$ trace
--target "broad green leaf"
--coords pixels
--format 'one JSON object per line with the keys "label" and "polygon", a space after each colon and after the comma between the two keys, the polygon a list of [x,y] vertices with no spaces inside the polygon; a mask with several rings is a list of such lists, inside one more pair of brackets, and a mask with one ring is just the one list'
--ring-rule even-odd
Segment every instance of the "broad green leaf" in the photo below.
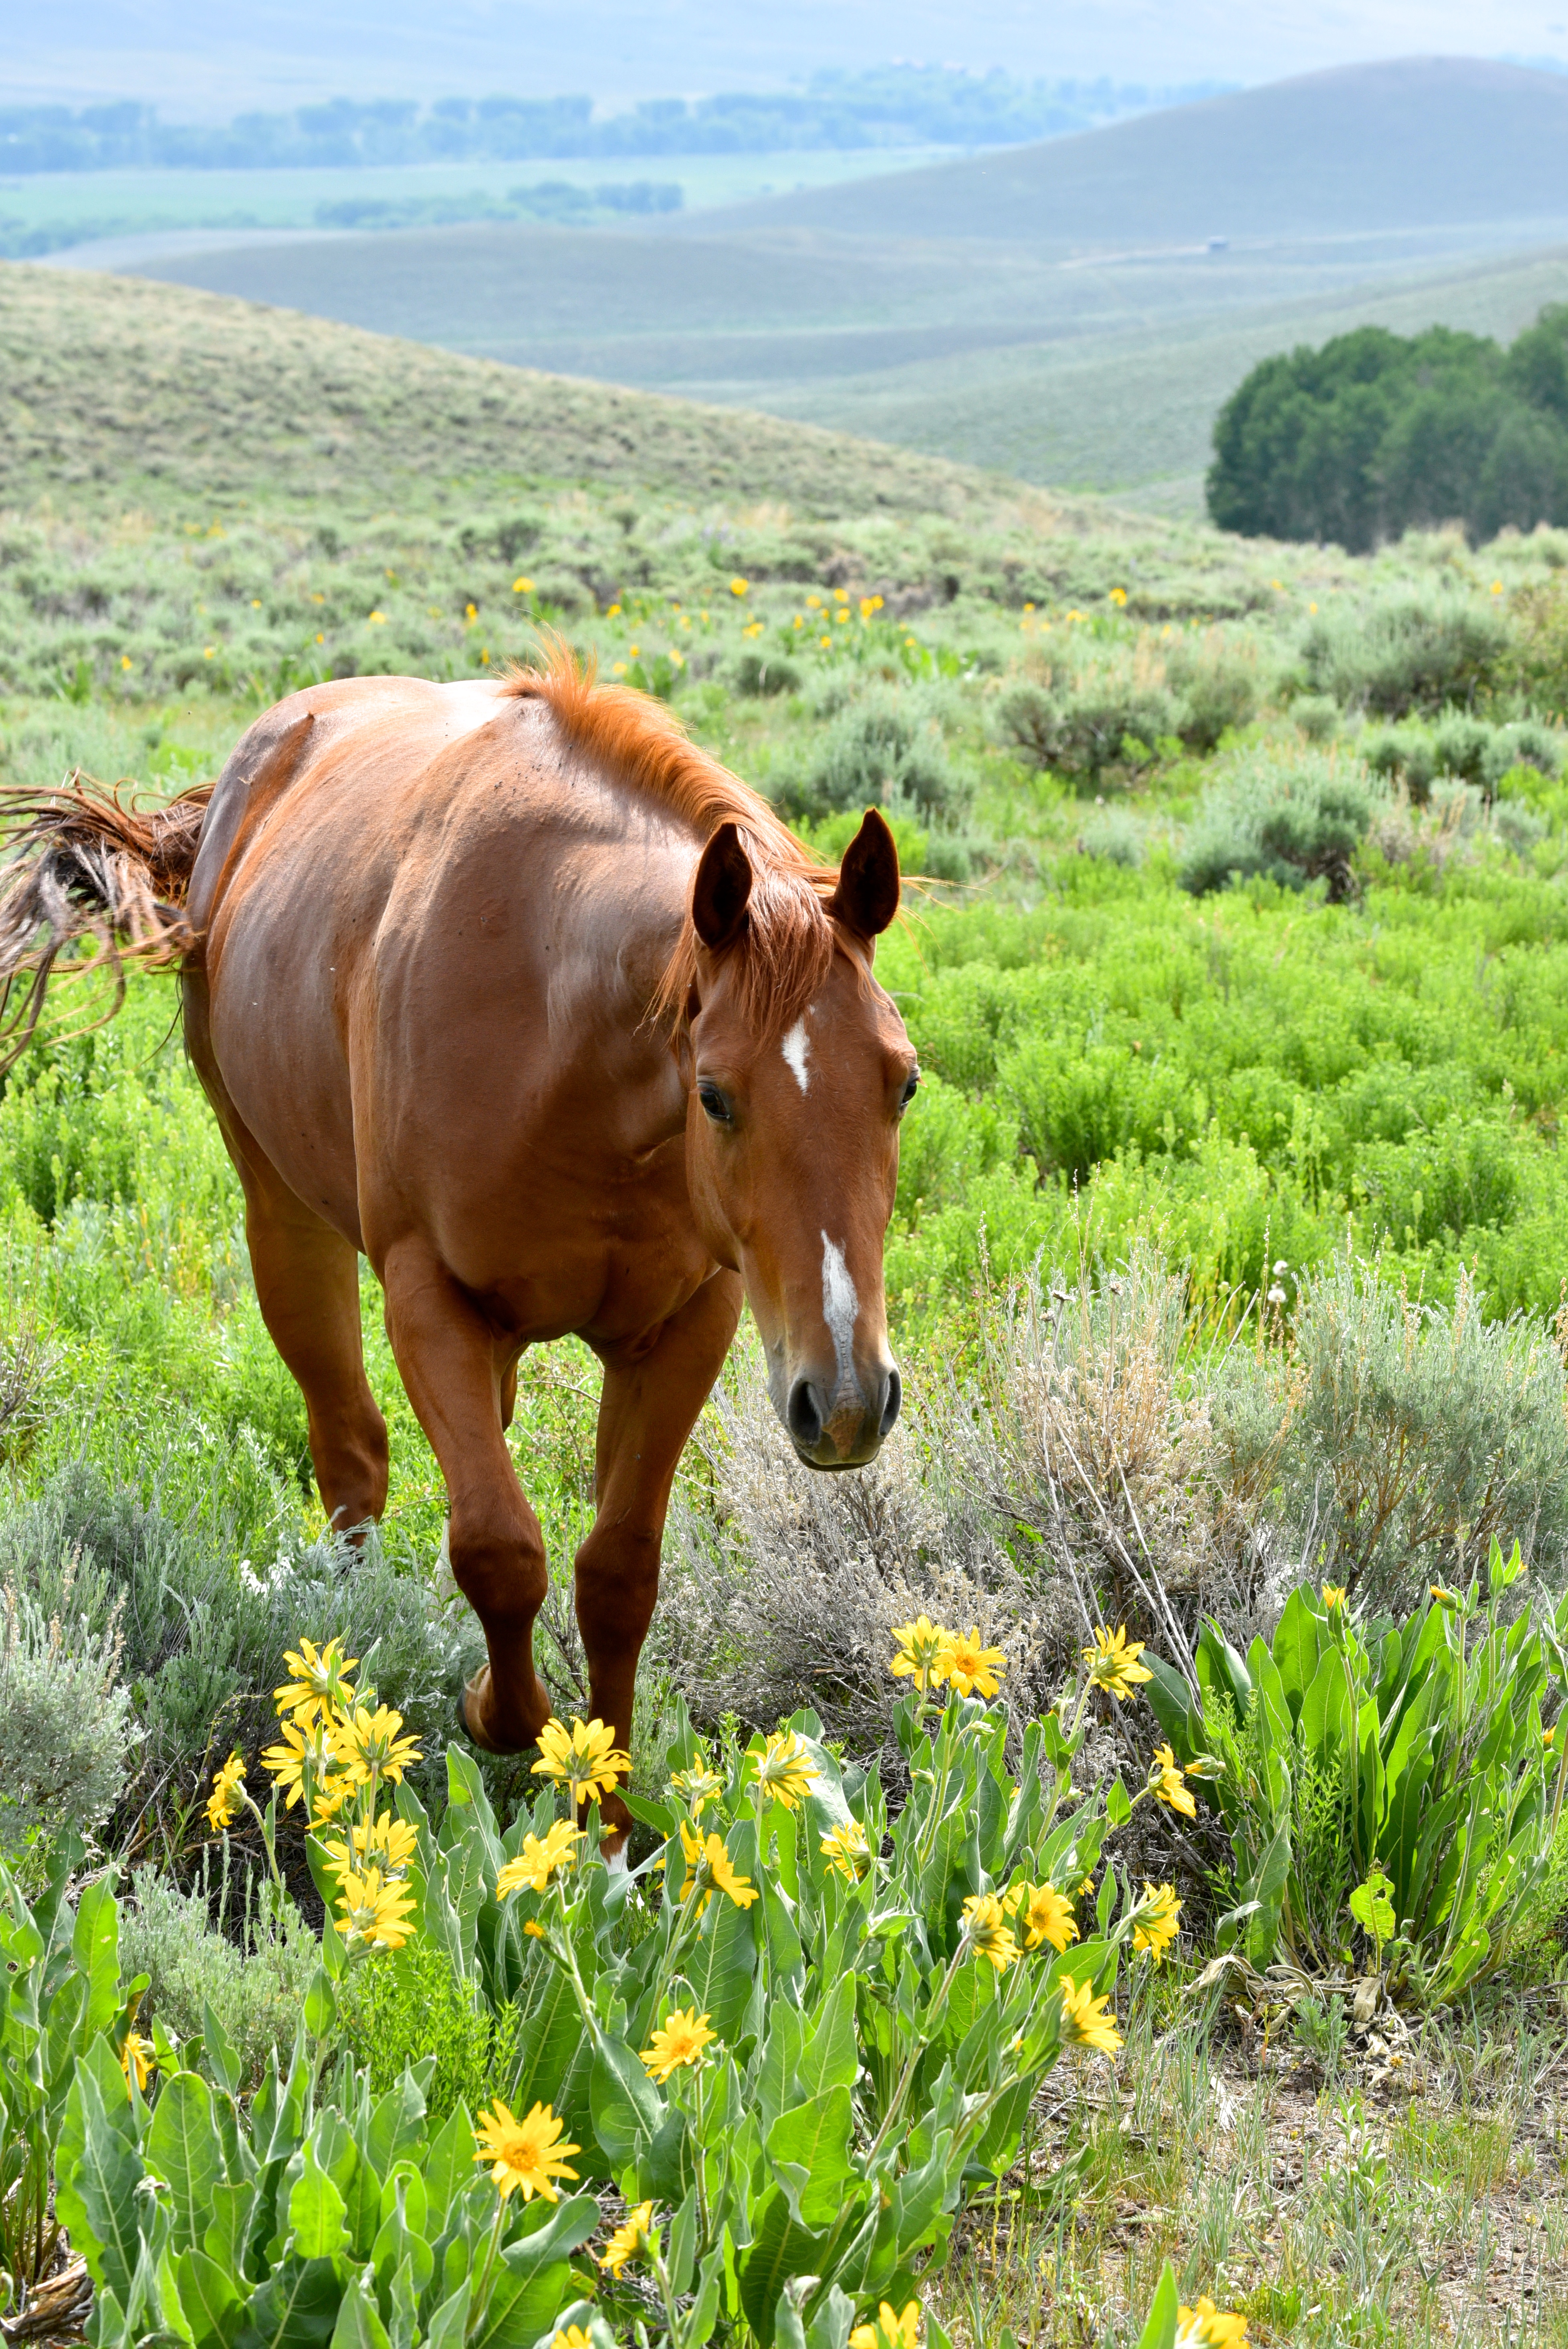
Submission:
{"label": "broad green leaf", "polygon": [[471,2281],[467,2277],[451,2295],[441,2302],[430,2318],[428,2329],[426,2349],[462,2349],[465,2340],[471,2292]]}
{"label": "broad green leaf", "polygon": [[1353,1918],[1380,1948],[1392,1939],[1395,1929],[1395,1911],[1387,1896],[1390,1889],[1388,1880],[1380,1870],[1372,1874],[1350,1894],[1348,1905]]}
{"label": "broad green leaf", "polygon": [[201,2245],[211,2216],[212,2189],[225,2177],[222,2147],[213,2118],[211,2090],[199,2075],[182,2072],[163,2082],[144,2142],[147,2167],[168,2186],[172,2246],[177,2254]]}
{"label": "broad green leaf", "polygon": [[199,2248],[180,2253],[174,2261],[175,2278],[184,2313],[198,2344],[224,2343],[230,2335],[232,2313],[238,2308],[242,2290],[231,2273]]}
{"label": "broad green leaf", "polygon": [[1138,2349],[1175,2349],[1179,2306],[1175,2280],[1170,2262],[1165,2263],[1143,2331],[1139,2339]]}
{"label": "broad green leaf", "polygon": [[820,2273],[825,2235],[796,2223],[784,2191],[777,2189],[766,2195],[754,2216],[755,2240],[739,2264],[740,2296],[744,2313],[764,2349],[771,2349],[779,2295],[791,2274]]}
{"label": "broad green leaf", "polygon": [[1282,1822],[1265,1848],[1248,1894],[1259,1906],[1245,1924],[1245,1951],[1249,1963],[1260,1971],[1274,1961],[1292,1862],[1292,1847],[1288,1819]]}
{"label": "broad green leaf", "polygon": [[810,2096],[838,2085],[852,2087],[861,2065],[855,2035],[856,1977],[848,1971],[840,1977],[814,2021],[808,2021],[808,2033],[795,2066],[802,2088]]}
{"label": "broad green leaf", "polygon": [[431,2143],[424,2165],[424,2177],[428,2197],[431,2234],[446,2224],[449,2212],[475,2177],[475,2137],[468,2114],[460,2106],[450,2116]]}
{"label": "broad green leaf", "polygon": [[332,2349],[391,2349],[390,2339],[381,2319],[375,2292],[368,2277],[362,2271],[352,2280],[343,2295],[331,2337]]}
{"label": "broad green leaf", "polygon": [[111,2290],[124,2302],[129,2299],[139,2256],[139,2186],[146,2169],[131,2138],[131,2116],[126,2083],[104,2038],[91,2040],[78,2067],[67,2105],[57,2163],[57,2208],[75,2247],[83,2253],[96,2285]]}
{"label": "broad green leaf", "polygon": [[296,2257],[304,2261],[333,2259],[346,2242],[345,2199],[335,2182],[320,2167],[314,2141],[304,2147],[304,2168],[290,2190],[288,2208],[290,2247]]}
{"label": "broad green leaf", "polygon": [[808,2227],[822,2227],[837,2214],[841,2200],[841,2185],[850,2176],[849,2142],[852,2122],[850,2090],[841,2083],[780,2115],[767,2134],[767,2150],[789,2192],[801,2223]]}
{"label": "broad green leaf", "polygon": [[243,2321],[233,2339],[233,2349],[319,2349],[332,2338],[343,2293],[337,2262],[324,2258],[302,2261],[289,2257],[274,2269],[252,2295],[243,2312]]}
{"label": "broad green leaf", "polygon": [[111,1876],[105,1876],[88,1887],[80,1896],[71,1943],[76,1963],[87,1984],[87,2002],[80,2026],[84,2040],[104,2030],[120,2012],[119,1940],[119,1917]]}
{"label": "broad green leaf", "polygon": [[425,2111],[424,2095],[411,2073],[406,2070],[401,2078],[379,2099],[373,2109],[364,2150],[380,2182],[385,2180],[398,2157],[414,2153],[419,2143]]}

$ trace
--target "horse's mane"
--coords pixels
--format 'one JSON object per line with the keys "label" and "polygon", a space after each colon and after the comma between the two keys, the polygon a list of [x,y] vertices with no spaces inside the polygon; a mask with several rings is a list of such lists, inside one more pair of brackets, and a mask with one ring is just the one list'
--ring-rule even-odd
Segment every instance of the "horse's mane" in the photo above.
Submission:
{"label": "horse's mane", "polygon": [[[705,843],[726,821],[737,824],[755,874],[736,981],[739,1014],[759,1036],[769,1037],[789,1028],[825,978],[839,943],[861,960],[847,933],[836,933],[826,908],[840,876],[792,834],[760,795],[690,740],[676,716],[651,697],[622,686],[598,683],[594,659],[581,662],[563,640],[550,631],[543,636],[547,664],[542,669],[519,668],[507,678],[505,690],[518,698],[545,703],[568,743],[598,761],[623,784],[664,804]],[[698,946],[688,906],[678,941],[663,973],[651,1008],[655,1016],[680,1025],[696,978]]]}

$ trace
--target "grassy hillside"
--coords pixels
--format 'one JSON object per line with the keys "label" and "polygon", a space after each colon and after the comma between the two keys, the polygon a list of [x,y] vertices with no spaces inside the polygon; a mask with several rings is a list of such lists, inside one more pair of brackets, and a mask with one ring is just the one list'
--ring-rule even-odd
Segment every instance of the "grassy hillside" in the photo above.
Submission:
{"label": "grassy hillside", "polygon": [[978,160],[634,230],[476,225],[250,244],[127,262],[148,274],[490,357],[811,420],[1053,483],[1143,493],[1191,506],[1216,408],[1266,351],[1363,322],[1514,329],[1568,285],[1551,238],[1568,239],[1568,197],[1557,160],[1568,148],[1568,79],[1511,67],[1419,59],[1309,78]]}

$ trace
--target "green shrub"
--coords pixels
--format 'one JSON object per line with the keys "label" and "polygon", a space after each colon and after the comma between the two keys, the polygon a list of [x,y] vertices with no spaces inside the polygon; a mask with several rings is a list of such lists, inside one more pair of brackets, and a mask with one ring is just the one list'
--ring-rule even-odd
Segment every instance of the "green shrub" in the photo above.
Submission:
{"label": "green shrub", "polygon": [[1454,1305],[1418,1304],[1377,1278],[1375,1268],[1341,1257],[1323,1272],[1302,1278],[1287,1365],[1236,1354],[1212,1402],[1216,1427],[1244,1475],[1250,1429],[1274,1423],[1285,1430],[1274,1479],[1285,1550],[1353,1593],[1408,1607],[1416,1590],[1433,1580],[1460,1577],[1493,1539],[1520,1541],[1526,1557],[1549,1581],[1561,1578],[1568,1550],[1568,1443],[1563,1365],[1553,1345],[1522,1316],[1487,1323],[1462,1276]]}
{"label": "green shrub", "polygon": [[306,1992],[318,1961],[318,1946],[291,1901],[257,1898],[253,1880],[231,1887],[226,1838],[222,1882],[211,1888],[225,1913],[232,1909],[232,1937],[212,1922],[205,1868],[197,1889],[182,1893],[169,1877],[149,1864],[136,1868],[130,1879],[131,1902],[121,1910],[120,1946],[125,1973],[150,1977],[139,2018],[144,2033],[155,2020],[176,2041],[198,2040],[210,2032],[212,2018],[237,2055],[242,2084],[248,2092],[258,2087],[274,2054],[286,2065],[302,2018]]}
{"label": "green shrub", "polygon": [[1318,616],[1309,626],[1300,648],[1303,667],[1312,688],[1330,693],[1342,707],[1364,709],[1377,716],[1398,718],[1412,710],[1439,711],[1449,703],[1467,704],[1493,679],[1509,642],[1505,620],[1494,605],[1450,592],[1416,595],[1408,592]]}
{"label": "green shrub", "polygon": [[424,2091],[427,2110],[432,2120],[443,2121],[461,2106],[475,2114],[495,2095],[510,2097],[522,2012],[510,2002],[493,2010],[481,2000],[473,1982],[458,1974],[445,1949],[428,1940],[417,1939],[348,1979],[339,2016],[347,2051],[366,2073],[376,2095],[390,2091],[408,2066],[434,2058]]}
{"label": "green shrub", "polygon": [[1051,692],[1031,683],[1017,684],[1003,696],[998,715],[1004,740],[1032,765],[1096,782],[1112,766],[1137,768],[1150,764],[1159,741],[1175,735],[1180,721],[1177,703],[1162,683],[1127,672],[1090,670]]}
{"label": "green shrub", "polygon": [[[1211,1621],[1192,1659],[1197,1688],[1165,1663],[1149,1691],[1180,1762],[1213,1756],[1212,1796],[1233,1846],[1236,1901],[1226,1925],[1260,1971],[1283,1951],[1299,1970],[1375,1971],[1432,2005],[1448,2002],[1503,1961],[1513,1923],[1551,1866],[1559,1757],[1543,1740],[1542,1718],[1568,1630],[1568,1599],[1544,1633],[1506,1597],[1522,1571],[1518,1547],[1507,1562],[1492,1539],[1484,1604],[1473,1577],[1463,1594],[1439,1589],[1403,1619],[1360,1615],[1334,1584],[1293,1592],[1271,1641],[1254,1638],[1244,1662]],[[1387,1908],[1376,1916],[1367,1892]]]}
{"label": "green shrub", "polygon": [[1260,751],[1237,763],[1204,794],[1181,865],[1181,885],[1195,895],[1223,887],[1234,876],[1262,876],[1286,887],[1300,888],[1315,878],[1326,880],[1330,900],[1342,899],[1351,889],[1351,858],[1365,835],[1379,794],[1372,778],[1360,763],[1310,750],[1287,762]]}
{"label": "green shrub", "polygon": [[1533,719],[1509,723],[1495,730],[1485,743],[1480,777],[1494,792],[1505,774],[1522,767],[1532,768],[1546,778],[1555,778],[1563,767],[1564,743],[1562,734]]}
{"label": "green shrub", "polygon": [[902,799],[915,808],[923,823],[960,807],[966,795],[950,766],[938,728],[924,719],[895,691],[873,691],[850,705],[830,724],[807,781],[808,791],[818,806],[828,811],[862,811],[867,805]]}
{"label": "green shrub", "polygon": [[[1166,664],[1168,679],[1179,697],[1172,727],[1156,726],[1154,735],[1143,734],[1145,740],[1152,740],[1159,733],[1175,730],[1190,750],[1203,755],[1213,750],[1225,732],[1243,727],[1255,716],[1261,700],[1258,655],[1254,646],[1237,643],[1212,630],[1198,640],[1183,639],[1174,648]],[[1143,729],[1130,725],[1126,731],[1142,734]]]}
{"label": "green shrub", "polygon": [[67,1552],[58,1577],[60,1609],[46,1615],[30,1594],[0,1585],[0,1856],[14,1862],[26,1858],[28,1878],[36,1881],[53,1841],[67,1826],[87,1834],[101,1826],[118,1802],[125,1779],[130,1697],[117,1682],[120,1646],[112,1623],[98,1628],[72,1604],[83,1596],[76,1557]]}
{"label": "green shrub", "polygon": [[1372,773],[1402,782],[1413,804],[1425,805],[1435,776],[1442,771],[1434,738],[1419,726],[1404,726],[1367,734],[1359,745],[1359,754]]}
{"label": "green shrub", "polygon": [[1340,717],[1338,707],[1330,694],[1305,694],[1297,696],[1291,704],[1290,715],[1307,741],[1318,745],[1326,744],[1334,739],[1338,730]]}
{"label": "green shrub", "polygon": [[1432,739],[1439,771],[1474,784],[1481,782],[1492,740],[1492,730],[1481,721],[1460,711],[1446,711],[1434,728]]}
{"label": "green shrub", "polygon": [[1082,853],[1131,871],[1137,869],[1144,861],[1144,828],[1130,810],[1113,806],[1097,810],[1085,823],[1078,839]]}
{"label": "green shrub", "polygon": [[798,664],[785,656],[765,652],[754,647],[747,647],[734,658],[727,672],[727,680],[736,692],[757,698],[800,689],[803,675]]}

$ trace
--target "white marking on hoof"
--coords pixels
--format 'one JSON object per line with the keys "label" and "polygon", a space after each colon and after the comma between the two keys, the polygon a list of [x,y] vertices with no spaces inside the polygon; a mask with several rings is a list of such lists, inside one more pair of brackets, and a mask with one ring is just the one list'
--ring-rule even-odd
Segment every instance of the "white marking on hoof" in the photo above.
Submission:
{"label": "white marking on hoof", "polygon": [[623,1842],[622,1846],[606,1862],[607,1872],[613,1875],[626,1875],[629,1871],[629,1864],[625,1844]]}
{"label": "white marking on hoof", "polygon": [[840,1396],[856,1390],[853,1364],[853,1336],[859,1312],[859,1298],[841,1249],[830,1240],[824,1228],[821,1234],[823,1247],[823,1317],[834,1342],[838,1379],[835,1403]]}
{"label": "white marking on hoof", "polygon": [[803,1017],[797,1021],[783,1038],[781,1043],[782,1056],[795,1076],[803,1095],[809,1093],[810,1077],[807,1063],[810,1045]]}

